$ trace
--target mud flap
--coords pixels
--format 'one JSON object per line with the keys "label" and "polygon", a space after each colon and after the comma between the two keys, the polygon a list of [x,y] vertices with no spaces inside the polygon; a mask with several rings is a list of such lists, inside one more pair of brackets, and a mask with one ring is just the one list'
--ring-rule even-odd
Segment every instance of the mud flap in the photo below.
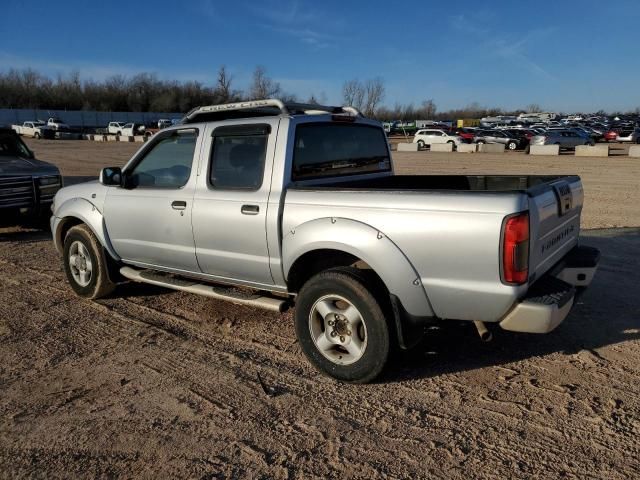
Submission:
{"label": "mud flap", "polygon": [[403,307],[399,299],[394,295],[389,295],[393,313],[397,339],[399,347],[403,350],[408,350],[414,347],[423,339],[425,332],[427,326],[436,320],[432,317],[420,317],[409,314]]}

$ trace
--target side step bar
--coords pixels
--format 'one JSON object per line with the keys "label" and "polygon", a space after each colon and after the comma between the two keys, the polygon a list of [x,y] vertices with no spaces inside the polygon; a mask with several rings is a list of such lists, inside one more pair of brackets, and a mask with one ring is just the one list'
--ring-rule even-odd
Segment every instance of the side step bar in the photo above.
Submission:
{"label": "side step bar", "polygon": [[127,279],[137,282],[146,283],[159,286],[231,302],[237,304],[251,306],[277,312],[284,312],[290,307],[289,302],[285,299],[283,299],[255,294],[246,294],[236,291],[232,288],[218,287],[174,276],[170,274],[165,274],[147,270],[139,270],[126,266],[120,269],[120,273]]}

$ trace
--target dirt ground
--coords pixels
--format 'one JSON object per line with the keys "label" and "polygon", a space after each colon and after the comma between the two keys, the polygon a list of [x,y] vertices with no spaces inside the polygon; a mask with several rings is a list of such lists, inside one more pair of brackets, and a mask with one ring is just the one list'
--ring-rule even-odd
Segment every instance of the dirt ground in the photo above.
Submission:
{"label": "dirt ground", "polygon": [[[587,227],[618,227],[583,232],[584,243],[599,247],[604,254],[596,280],[556,332],[542,336],[495,331],[494,342],[482,344],[470,326],[450,322],[430,331],[422,345],[411,352],[398,355],[378,383],[362,386],[343,385],[322,376],[307,364],[295,341],[291,313],[279,315],[143,285],[122,284],[110,298],[94,302],[77,298],[68,286],[48,232],[26,226],[0,225],[0,477],[68,478],[125,477],[166,478],[492,478],[637,478],[640,474],[640,269],[640,223],[637,160],[503,155],[434,154],[395,154],[399,172],[464,173],[579,173],[585,181],[586,203],[583,220]],[[30,143],[40,158],[57,163],[72,182],[95,174],[101,166],[122,165],[139,145],[43,141]]]}

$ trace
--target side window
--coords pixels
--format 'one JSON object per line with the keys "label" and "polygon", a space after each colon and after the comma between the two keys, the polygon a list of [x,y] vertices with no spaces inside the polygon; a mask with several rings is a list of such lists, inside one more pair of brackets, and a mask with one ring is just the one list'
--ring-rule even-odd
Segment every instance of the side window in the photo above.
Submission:
{"label": "side window", "polygon": [[256,125],[248,125],[221,127],[214,130],[213,135],[212,148],[209,173],[209,184],[217,189],[248,190],[258,190],[262,184],[267,146],[270,130],[270,126],[266,123]]}
{"label": "side window", "polygon": [[190,177],[198,131],[191,129],[173,132],[171,136],[162,139],[151,148],[129,174],[127,181],[130,187],[182,188]]}

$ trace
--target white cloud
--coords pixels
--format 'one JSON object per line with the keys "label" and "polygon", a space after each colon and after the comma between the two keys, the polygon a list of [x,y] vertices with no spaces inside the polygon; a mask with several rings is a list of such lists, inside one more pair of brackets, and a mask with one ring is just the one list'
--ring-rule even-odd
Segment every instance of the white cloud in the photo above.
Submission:
{"label": "white cloud", "polygon": [[80,61],[65,61],[19,56],[0,51],[0,70],[19,69],[25,69],[29,68],[48,76],[67,75],[75,71],[80,73],[82,79],[100,81],[115,75],[132,76],[143,72],[156,74],[161,78],[182,81],[199,81],[205,83],[211,83],[214,79],[211,73],[197,72],[189,72],[177,73],[173,70],[165,70],[148,66],[121,64],[99,64]]}
{"label": "white cloud", "polygon": [[342,39],[335,32],[342,29],[344,25],[342,20],[334,17],[330,17],[318,10],[313,10],[307,3],[302,10],[297,0],[292,0],[286,3],[266,2],[262,7],[254,4],[246,5],[250,12],[261,19],[261,27],[296,39],[314,49],[320,49],[335,46],[337,40]]}

